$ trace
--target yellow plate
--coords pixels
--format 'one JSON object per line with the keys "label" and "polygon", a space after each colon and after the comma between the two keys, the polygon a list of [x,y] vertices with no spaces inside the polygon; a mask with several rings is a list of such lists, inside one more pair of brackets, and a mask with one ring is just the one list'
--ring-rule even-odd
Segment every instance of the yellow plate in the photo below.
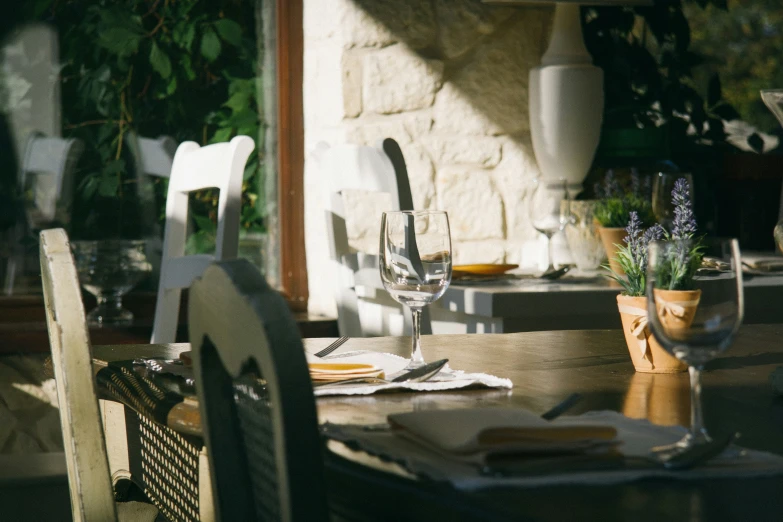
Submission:
{"label": "yellow plate", "polygon": [[454,276],[467,275],[498,275],[519,267],[519,265],[515,264],[474,264],[472,265],[456,265],[452,268]]}
{"label": "yellow plate", "polygon": [[311,371],[321,371],[325,372],[346,371],[373,370],[375,366],[368,364],[359,364],[337,363],[311,363],[307,365]]}

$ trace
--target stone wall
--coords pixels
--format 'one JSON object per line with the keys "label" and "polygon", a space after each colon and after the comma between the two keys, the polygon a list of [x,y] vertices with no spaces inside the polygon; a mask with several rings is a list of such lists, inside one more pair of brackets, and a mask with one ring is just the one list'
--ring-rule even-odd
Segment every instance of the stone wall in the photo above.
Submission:
{"label": "stone wall", "polygon": [[[537,264],[542,252],[541,241],[527,220],[526,198],[531,182],[538,172],[530,141],[528,115],[528,74],[546,48],[553,10],[539,7],[507,8],[483,5],[480,0],[305,0],[305,109],[306,149],[311,151],[317,142],[373,144],[388,136],[400,142],[407,163],[415,207],[448,210],[451,221],[455,263],[506,262]],[[366,226],[350,226],[352,245],[361,250],[377,248],[380,206],[371,202],[351,207],[354,218]],[[322,225],[323,210],[312,208],[313,194],[324,189],[309,158],[305,174],[307,235],[312,237]],[[332,312],[321,278],[310,276],[311,312]],[[310,249],[308,239],[308,257],[327,255]]]}

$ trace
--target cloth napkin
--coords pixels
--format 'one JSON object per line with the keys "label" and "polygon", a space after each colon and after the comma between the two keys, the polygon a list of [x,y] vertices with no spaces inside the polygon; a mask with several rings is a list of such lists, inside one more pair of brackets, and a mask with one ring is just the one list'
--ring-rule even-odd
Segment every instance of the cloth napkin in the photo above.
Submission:
{"label": "cloth napkin", "polygon": [[469,409],[419,411],[390,415],[389,420],[393,433],[418,443],[448,458],[484,464],[506,457],[565,454],[606,451],[616,444],[617,429],[610,425],[573,423],[563,420],[548,421],[533,413],[519,408],[473,408]]}
{"label": "cloth napkin", "polygon": [[783,256],[778,256],[754,254],[743,254],[742,260],[749,268],[766,272],[779,272],[783,271]]}
{"label": "cloth napkin", "polygon": [[[442,370],[429,380],[422,382],[410,382],[383,384],[362,383],[331,386],[324,388],[314,387],[315,396],[342,395],[368,395],[376,393],[398,390],[413,391],[441,391],[471,387],[505,388],[509,390],[513,386],[511,380],[482,373],[470,373],[451,369],[447,364]],[[363,364],[373,366],[381,370],[387,376],[395,374],[407,366],[409,360],[393,354],[367,351],[351,351],[330,355],[317,361],[325,363],[336,363]],[[313,360],[312,356],[308,355],[308,361]]]}
{"label": "cloth napkin", "polygon": [[[398,435],[388,428],[356,425],[339,425],[327,423],[321,426],[323,436],[349,444],[353,448],[398,463],[412,473],[437,481],[447,482],[458,489],[471,491],[499,487],[535,487],[571,484],[600,485],[630,482],[652,477],[686,480],[723,477],[742,478],[783,475],[783,456],[752,450],[745,450],[738,456],[739,447],[730,447],[721,455],[701,466],[687,470],[674,471],[656,467],[601,469],[600,459],[594,459],[583,468],[536,468],[534,473],[496,473],[479,464],[447,458],[423,445]],[[684,427],[655,425],[643,419],[632,419],[612,411],[597,411],[578,416],[561,417],[556,422],[567,420],[570,425],[597,426],[613,426],[617,431],[618,451],[621,456],[632,458],[647,457],[653,447],[672,443],[680,439],[686,432]]]}
{"label": "cloth napkin", "polygon": [[308,366],[311,378],[315,382],[330,382],[348,379],[357,378],[377,377],[384,378],[384,370],[371,364],[339,362],[339,363],[310,361],[310,357],[308,357]]}

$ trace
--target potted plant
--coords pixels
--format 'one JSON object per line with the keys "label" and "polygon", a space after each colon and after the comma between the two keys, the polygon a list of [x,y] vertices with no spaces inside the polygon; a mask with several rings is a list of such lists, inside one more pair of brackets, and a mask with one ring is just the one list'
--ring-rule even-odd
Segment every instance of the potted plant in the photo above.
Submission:
{"label": "potted plant", "polygon": [[624,270],[618,260],[618,249],[624,245],[626,240],[626,225],[630,222],[632,213],[636,214],[641,226],[650,225],[654,220],[651,203],[649,177],[642,183],[637,173],[633,172],[631,176],[629,189],[624,189],[611,170],[608,170],[604,178],[603,184],[597,184],[594,188],[595,195],[600,198],[595,207],[594,218],[598,225],[598,231],[607,254],[611,270],[622,277]]}
{"label": "potted plant", "polygon": [[[632,210],[626,231],[625,244],[619,247],[616,261],[623,270],[623,275],[611,270],[609,277],[622,286],[623,290],[617,297],[624,332],[632,360],[636,371],[651,373],[672,373],[685,371],[687,366],[664,350],[653,337],[647,324],[646,283],[648,248],[651,241],[677,241],[695,238],[696,224],[690,201],[687,182],[681,179],[676,182],[672,195],[675,208],[675,218],[670,232],[657,223],[644,230],[637,212]],[[655,290],[660,309],[659,316],[666,326],[673,328],[689,326],[694,317],[701,293],[694,285],[694,277],[702,259],[702,247],[697,239],[687,251],[678,251],[677,247],[668,250],[677,255],[670,255],[655,276],[659,287]]]}

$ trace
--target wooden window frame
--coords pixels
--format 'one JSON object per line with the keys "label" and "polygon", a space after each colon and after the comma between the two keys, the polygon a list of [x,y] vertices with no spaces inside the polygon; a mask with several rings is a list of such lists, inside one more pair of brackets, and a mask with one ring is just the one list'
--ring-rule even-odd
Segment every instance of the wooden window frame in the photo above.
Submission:
{"label": "wooden window frame", "polygon": [[304,232],[304,126],[303,103],[303,0],[276,0],[277,43],[276,54],[277,61],[278,125],[278,211],[280,271],[278,282],[292,309],[298,312],[307,311],[308,289]]}

